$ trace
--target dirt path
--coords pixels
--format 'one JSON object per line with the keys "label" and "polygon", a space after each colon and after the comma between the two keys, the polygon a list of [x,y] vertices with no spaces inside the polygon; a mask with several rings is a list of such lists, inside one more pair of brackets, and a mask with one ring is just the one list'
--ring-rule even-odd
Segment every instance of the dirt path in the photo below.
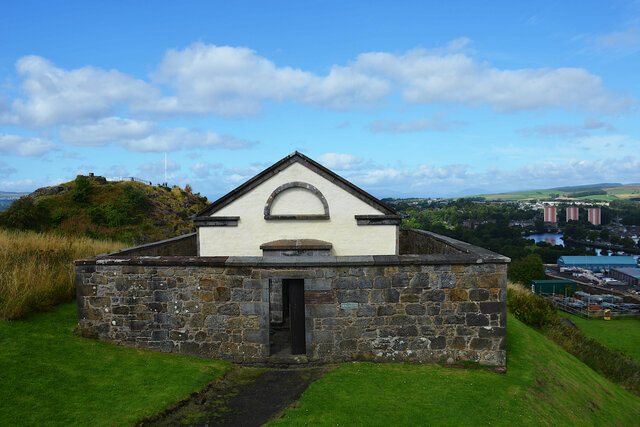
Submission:
{"label": "dirt path", "polygon": [[143,426],[159,426],[180,425],[203,426],[259,426],[276,417],[285,409],[295,402],[311,383],[321,377],[329,370],[325,366],[301,369],[277,369],[235,368],[221,379],[210,384],[203,390],[192,394],[188,399],[165,411],[151,418],[143,420],[136,425]]}

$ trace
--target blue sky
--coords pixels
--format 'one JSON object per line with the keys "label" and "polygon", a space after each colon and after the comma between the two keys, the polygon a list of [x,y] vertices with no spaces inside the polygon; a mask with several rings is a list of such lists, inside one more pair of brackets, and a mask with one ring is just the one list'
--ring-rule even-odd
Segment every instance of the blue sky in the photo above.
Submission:
{"label": "blue sky", "polygon": [[164,178],[164,152],[168,159],[168,184],[191,185],[196,191],[215,199],[294,150],[299,150],[377,196],[446,196],[604,182],[640,183],[640,1],[486,2],[332,2],[328,1],[220,2],[57,2],[3,1],[0,19],[0,191],[25,191],[74,179],[77,174],[92,172],[105,176],[136,176],[159,184]]}

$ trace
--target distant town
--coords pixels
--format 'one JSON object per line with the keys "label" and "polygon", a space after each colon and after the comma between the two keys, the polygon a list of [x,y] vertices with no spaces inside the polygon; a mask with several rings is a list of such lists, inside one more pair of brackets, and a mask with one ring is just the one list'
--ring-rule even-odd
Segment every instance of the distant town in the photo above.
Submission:
{"label": "distant town", "polygon": [[[512,258],[512,265],[516,265],[523,260],[533,257],[543,264],[547,279],[572,281],[579,287],[574,290],[593,296],[594,301],[599,300],[601,304],[588,304],[571,293],[568,302],[578,307],[615,308],[619,311],[630,310],[637,313],[640,301],[640,269],[638,265],[640,250],[640,203],[636,197],[637,187],[615,187],[618,194],[625,194],[621,198],[599,188],[587,190],[571,188],[565,192],[546,190],[538,192],[540,197],[519,198],[535,194],[511,194],[511,200],[501,200],[492,195],[453,199],[437,198],[383,199],[405,215],[404,226],[422,228],[483,246]],[[594,200],[589,197],[606,198],[610,200]]]}

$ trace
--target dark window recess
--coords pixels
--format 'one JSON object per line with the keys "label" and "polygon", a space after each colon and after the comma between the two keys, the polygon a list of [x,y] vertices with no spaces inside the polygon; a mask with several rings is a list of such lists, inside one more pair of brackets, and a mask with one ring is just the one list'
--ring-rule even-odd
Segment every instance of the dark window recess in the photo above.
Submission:
{"label": "dark window recess", "polygon": [[284,280],[288,286],[288,292],[289,296],[288,300],[290,321],[291,354],[302,354],[306,353],[305,336],[305,317],[304,294],[304,279],[291,279],[289,280]]}

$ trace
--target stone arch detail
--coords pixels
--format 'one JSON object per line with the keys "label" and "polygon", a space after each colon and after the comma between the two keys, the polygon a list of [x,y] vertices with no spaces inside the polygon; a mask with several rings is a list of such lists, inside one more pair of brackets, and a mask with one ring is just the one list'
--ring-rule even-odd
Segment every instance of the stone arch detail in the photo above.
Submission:
{"label": "stone arch detail", "polygon": [[[305,220],[312,219],[329,219],[329,207],[325,197],[316,187],[308,183],[295,181],[283,184],[274,190],[269,197],[264,208],[264,218],[270,220],[276,220],[280,219],[289,220],[301,219]],[[293,188],[301,188],[310,192],[320,200],[323,206],[324,214],[310,215],[311,214],[288,215],[271,215],[271,209],[274,201],[280,193]]]}

